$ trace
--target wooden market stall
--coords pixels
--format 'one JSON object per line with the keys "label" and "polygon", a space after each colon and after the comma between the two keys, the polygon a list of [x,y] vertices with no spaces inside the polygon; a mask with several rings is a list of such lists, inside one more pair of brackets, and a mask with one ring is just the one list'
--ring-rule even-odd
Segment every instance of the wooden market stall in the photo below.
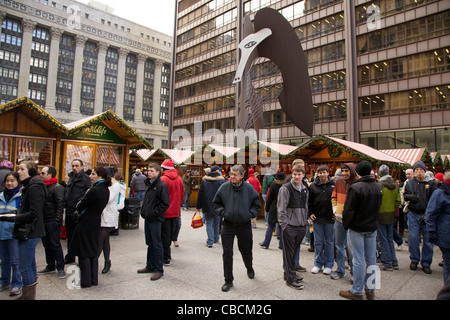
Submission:
{"label": "wooden market stall", "polygon": [[68,129],[44,110],[27,97],[22,97],[9,102],[0,106],[0,160],[10,160],[14,165],[14,170],[16,170],[20,160],[28,160],[37,161],[39,169],[46,165],[54,165],[59,173],[62,151],[61,138],[68,133]]}
{"label": "wooden market stall", "polygon": [[[304,160],[306,164],[307,176],[311,180],[320,164],[326,164],[330,169],[330,175],[334,174],[336,170],[340,168],[343,163],[350,162],[358,162],[364,160],[371,162],[375,171],[382,164],[388,165],[391,170],[391,174],[394,178],[400,175],[401,171],[411,166],[404,161],[396,158],[385,153],[365,145],[358,143],[331,137],[322,135],[319,135],[305,142],[292,152],[284,156],[282,159],[291,162],[295,159],[300,158]],[[286,167],[281,167],[282,170],[289,169]]]}
{"label": "wooden market stall", "polygon": [[96,166],[114,166],[123,173],[126,182],[128,182],[129,172],[129,158],[130,150],[142,148],[153,149],[152,145],[112,111],[108,110],[100,114],[91,116],[65,125],[68,130],[67,134],[62,136],[62,140],[63,144],[62,149],[63,155],[61,169],[66,175],[71,169],[71,163],[73,159],[82,159],[85,165],[85,170],[91,169]]}

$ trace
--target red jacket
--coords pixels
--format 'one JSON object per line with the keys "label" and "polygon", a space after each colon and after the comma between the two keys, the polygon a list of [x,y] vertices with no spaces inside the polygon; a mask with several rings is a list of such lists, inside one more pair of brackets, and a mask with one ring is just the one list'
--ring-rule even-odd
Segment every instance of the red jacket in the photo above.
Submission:
{"label": "red jacket", "polygon": [[246,182],[251,183],[259,195],[261,187],[259,181],[254,175],[255,174],[250,173]]}
{"label": "red jacket", "polygon": [[183,201],[184,193],[183,181],[179,176],[177,171],[174,168],[169,170],[165,170],[162,172],[161,179],[167,186],[169,191],[170,203],[169,207],[165,213],[165,218],[174,218],[180,216],[180,209]]}

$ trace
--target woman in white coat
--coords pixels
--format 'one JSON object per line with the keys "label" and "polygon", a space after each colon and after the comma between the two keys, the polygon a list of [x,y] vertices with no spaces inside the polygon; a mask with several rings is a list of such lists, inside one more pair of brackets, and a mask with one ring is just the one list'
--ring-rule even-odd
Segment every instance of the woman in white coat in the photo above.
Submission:
{"label": "woman in white coat", "polygon": [[125,188],[115,179],[114,180],[114,175],[116,171],[116,167],[105,167],[108,173],[111,177],[111,185],[109,189],[110,194],[108,203],[104,209],[102,213],[101,220],[101,227],[99,233],[99,249],[98,256],[100,256],[102,251],[103,251],[105,263],[102,271],[102,275],[106,273],[110,270],[111,266],[110,253],[111,249],[110,244],[110,232],[114,230],[118,225],[118,205],[120,201],[120,197],[124,197],[125,196],[124,192]]}

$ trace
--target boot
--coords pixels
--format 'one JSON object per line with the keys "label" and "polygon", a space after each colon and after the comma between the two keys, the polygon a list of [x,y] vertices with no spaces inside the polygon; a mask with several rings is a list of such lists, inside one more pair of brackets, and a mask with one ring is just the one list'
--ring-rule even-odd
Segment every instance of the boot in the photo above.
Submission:
{"label": "boot", "polygon": [[110,270],[111,266],[111,260],[107,260],[109,261],[105,261],[105,265],[102,271],[102,274],[105,274]]}
{"label": "boot", "polygon": [[28,286],[23,286],[22,289],[22,295],[14,300],[35,300],[36,294],[36,288],[37,282],[33,284]]}

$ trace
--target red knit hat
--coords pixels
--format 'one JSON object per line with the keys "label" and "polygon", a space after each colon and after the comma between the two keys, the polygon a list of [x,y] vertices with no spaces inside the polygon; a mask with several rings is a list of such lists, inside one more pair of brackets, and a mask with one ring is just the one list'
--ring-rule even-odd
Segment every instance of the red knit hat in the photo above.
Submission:
{"label": "red knit hat", "polygon": [[161,166],[163,168],[168,170],[173,169],[174,169],[174,165],[172,160],[171,159],[168,159],[164,160]]}

